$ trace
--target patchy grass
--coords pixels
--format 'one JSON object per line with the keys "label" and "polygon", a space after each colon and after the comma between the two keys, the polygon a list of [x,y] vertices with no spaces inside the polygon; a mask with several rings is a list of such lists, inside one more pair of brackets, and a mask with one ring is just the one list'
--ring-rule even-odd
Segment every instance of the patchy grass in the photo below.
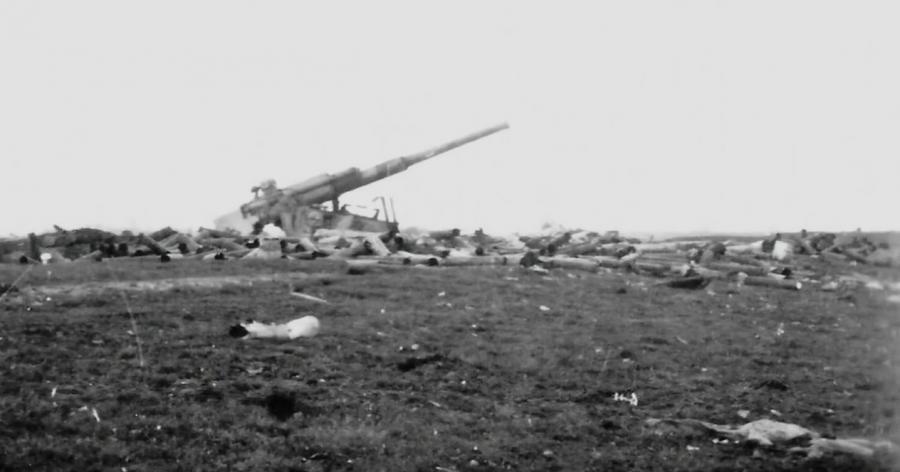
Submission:
{"label": "patchy grass", "polygon": [[[737,410],[751,410],[749,420],[768,417],[839,436],[898,437],[897,312],[878,292],[857,291],[850,296],[815,291],[793,292],[748,287],[729,296],[724,285],[711,285],[714,294],[649,286],[655,281],[622,273],[580,274],[555,271],[548,278],[511,268],[400,268],[358,276],[343,275],[335,264],[293,261],[159,262],[115,260],[109,263],[38,267],[21,282],[23,288],[108,280],[111,267],[121,280],[150,280],[194,276],[289,273],[306,293],[330,300],[330,305],[313,304],[289,295],[286,283],[129,292],[148,366],[139,368],[129,317],[118,293],[109,289],[60,297],[39,306],[1,304],[0,351],[0,470],[435,470],[889,470],[891,465],[838,456],[808,461],[778,449],[757,452],[737,445],[715,445],[707,438],[666,438],[647,433],[641,426],[648,417],[689,417],[723,423],[741,423]],[[237,320],[283,321],[311,313],[321,318],[323,330],[318,337],[291,342],[239,341],[226,336],[228,326]],[[23,268],[9,265],[0,269],[0,283],[9,283]],[[612,400],[614,392],[638,395],[638,406]],[[327,278],[302,275],[329,273]]]}

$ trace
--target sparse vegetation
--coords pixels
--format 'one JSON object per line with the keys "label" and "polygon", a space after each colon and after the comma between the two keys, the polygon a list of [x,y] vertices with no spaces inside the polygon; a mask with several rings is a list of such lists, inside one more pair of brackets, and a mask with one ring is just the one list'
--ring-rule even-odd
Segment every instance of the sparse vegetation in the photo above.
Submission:
{"label": "sparse vegetation", "polygon": [[[9,300],[0,305],[0,470],[457,470],[890,470],[892,464],[838,456],[807,460],[779,449],[759,451],[733,444],[713,444],[709,438],[671,438],[652,435],[641,426],[648,417],[690,417],[721,423],[741,423],[737,411],[799,424],[832,435],[898,438],[898,316],[878,292],[839,294],[810,290],[800,293],[749,287],[731,295],[717,280],[707,290],[685,291],[650,285],[654,280],[623,273],[580,274],[554,270],[549,278],[513,267],[389,269],[360,276],[343,275],[333,263],[292,261],[184,262],[167,264],[120,260],[103,263],[36,267],[19,285],[23,288],[110,280],[110,268],[121,280],[151,280],[189,277],[282,273],[284,280],[218,287],[182,287],[166,291],[129,291],[148,366],[139,368],[129,317],[117,292],[102,288],[58,297],[33,306]],[[323,322],[320,336],[299,341],[238,341],[227,336],[228,326],[236,320],[282,321],[312,313]],[[331,301],[331,305],[313,304],[288,295],[290,285]],[[10,282],[22,269],[17,265],[0,267],[0,282]],[[613,400],[614,393],[637,394],[638,406]]]}

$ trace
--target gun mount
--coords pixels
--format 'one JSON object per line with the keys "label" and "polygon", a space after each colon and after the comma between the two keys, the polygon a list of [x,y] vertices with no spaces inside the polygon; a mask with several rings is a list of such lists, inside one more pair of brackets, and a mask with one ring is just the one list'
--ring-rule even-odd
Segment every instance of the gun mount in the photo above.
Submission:
{"label": "gun mount", "polygon": [[[340,207],[339,197],[345,193],[391,176],[438,155],[508,128],[508,124],[504,123],[468,135],[421,152],[389,160],[365,170],[353,167],[334,174],[322,174],[284,188],[277,188],[274,180],[268,180],[250,190],[255,193],[253,200],[241,206],[240,213],[244,219],[256,217],[261,224],[272,222],[281,227],[288,236],[309,236],[319,227],[373,231],[384,231],[396,229],[397,223],[388,217],[386,205],[384,220],[351,214]],[[331,211],[326,211],[318,206],[331,201]]]}

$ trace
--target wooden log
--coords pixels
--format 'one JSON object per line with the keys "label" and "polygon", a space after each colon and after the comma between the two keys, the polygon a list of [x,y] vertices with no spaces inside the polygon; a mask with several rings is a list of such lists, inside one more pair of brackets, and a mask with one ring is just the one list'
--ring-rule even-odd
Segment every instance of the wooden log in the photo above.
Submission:
{"label": "wooden log", "polygon": [[728,276],[728,274],[717,270],[709,269],[704,267],[698,266],[690,267],[690,271],[704,277],[711,279],[726,279]]}
{"label": "wooden log", "polygon": [[636,261],[632,263],[634,268],[641,271],[650,273],[654,275],[664,275],[671,271],[671,265],[648,262]]}
{"label": "wooden log", "polygon": [[566,246],[570,241],[573,234],[569,232],[566,232],[561,235],[553,239],[548,243],[546,247],[541,249],[541,254],[546,254],[550,256],[554,256],[560,248]]}
{"label": "wooden log", "polygon": [[589,258],[597,262],[600,267],[619,269],[621,268],[630,267],[631,263],[621,261],[616,258],[605,256],[594,256]]}
{"label": "wooden log", "polygon": [[755,258],[733,254],[726,253],[726,257],[729,261],[740,264],[757,266],[769,268],[765,262]]}
{"label": "wooden log", "polygon": [[591,272],[597,272],[600,267],[597,260],[557,256],[553,257],[541,258],[545,263],[545,268],[558,268]]}
{"label": "wooden log", "polygon": [[868,264],[869,262],[867,258],[854,249],[844,247],[842,250],[842,254],[848,259],[856,262],[862,264]]}
{"label": "wooden log", "polygon": [[204,246],[212,247],[228,251],[237,251],[247,249],[246,247],[233,241],[233,240],[226,238],[209,238],[198,241]]}
{"label": "wooden log", "polygon": [[403,266],[412,265],[409,259],[395,255],[392,255],[387,257],[373,256],[361,256],[354,259],[355,260],[367,261],[372,260],[377,261],[377,263],[382,265],[399,266]]}
{"label": "wooden log", "polygon": [[757,276],[766,276],[769,271],[767,268],[751,265],[723,262],[710,262],[703,264],[704,267],[729,274],[735,274],[742,271],[748,275]]}
{"label": "wooden log", "polygon": [[[202,246],[189,236],[182,233],[175,233],[164,239],[159,242],[160,246],[168,248],[169,252],[175,252],[175,247],[179,252],[188,253],[194,253]],[[182,247],[183,247],[185,251],[181,251]]]}
{"label": "wooden log", "polygon": [[671,265],[676,264],[680,265],[688,262],[688,259],[685,254],[657,253],[652,253],[648,255],[644,254],[639,255],[641,261],[653,263]]}
{"label": "wooden log", "polygon": [[382,240],[378,234],[370,235],[364,238],[366,248],[369,252],[378,256],[385,257],[390,255],[391,253]]}
{"label": "wooden log", "polygon": [[398,251],[397,253],[391,256],[391,258],[397,257],[401,259],[404,264],[415,265],[422,264],[430,266],[435,266],[439,265],[439,258],[433,255],[417,254],[402,251]]}
{"label": "wooden log", "polygon": [[241,258],[244,259],[252,259],[273,260],[282,258],[283,255],[280,250],[269,250],[265,248],[261,247],[257,247],[252,249]]}
{"label": "wooden log", "polygon": [[301,252],[297,253],[294,253],[283,256],[288,259],[297,260],[313,260],[321,256],[317,253],[313,252]]}
{"label": "wooden log", "polygon": [[199,239],[218,238],[232,238],[240,236],[237,232],[233,231],[226,231],[200,227],[198,231]]}
{"label": "wooden log", "polygon": [[679,241],[677,242],[640,243],[631,245],[638,251],[645,253],[659,253],[672,252],[697,248],[701,248],[709,244],[709,241]]}
{"label": "wooden log", "polygon": [[763,254],[763,241],[757,241],[752,243],[734,244],[726,246],[726,255],[741,254]]}
{"label": "wooden log", "polygon": [[477,266],[500,265],[507,265],[507,258],[503,256],[455,256],[453,257],[448,257],[440,260],[440,265],[445,266]]}
{"label": "wooden log", "polygon": [[156,241],[160,241],[178,232],[172,228],[168,226],[154,232],[150,233],[149,237]]}
{"label": "wooden log", "polygon": [[802,283],[796,280],[786,279],[781,280],[768,277],[748,276],[742,280],[745,285],[762,286],[786,289],[799,291],[802,287]]}
{"label": "wooden log", "polygon": [[320,240],[336,240],[340,238],[363,238],[376,237],[383,242],[390,240],[394,235],[390,232],[383,232],[363,231],[344,229],[345,230],[339,229],[321,228],[316,230],[313,236],[313,239]]}
{"label": "wooden log", "polygon": [[848,262],[846,258],[839,254],[832,252],[828,251],[824,251],[819,254],[819,257],[828,262],[834,264],[845,264]]}
{"label": "wooden log", "polygon": [[574,256],[585,255],[598,254],[600,250],[600,245],[593,242],[586,242],[584,243],[574,244],[559,248],[556,252],[557,254],[562,255]]}
{"label": "wooden log", "polygon": [[146,246],[157,255],[163,255],[170,252],[163,247],[154,240],[150,238],[143,234],[138,234],[138,242]]}

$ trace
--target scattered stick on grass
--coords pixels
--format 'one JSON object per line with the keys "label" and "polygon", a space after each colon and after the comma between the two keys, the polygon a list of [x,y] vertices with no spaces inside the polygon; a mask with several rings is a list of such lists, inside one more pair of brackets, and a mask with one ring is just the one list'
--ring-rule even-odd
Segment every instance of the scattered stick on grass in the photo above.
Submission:
{"label": "scattered stick on grass", "polygon": [[330,304],[327,300],[300,292],[296,291],[292,291],[290,295],[306,300],[324,304]]}
{"label": "scattered stick on grass", "polygon": [[16,284],[24,278],[24,276],[28,274],[34,266],[30,265],[23,271],[23,273],[12,282],[0,296],[0,302],[2,302],[9,293],[15,288]]}
{"label": "scattered stick on grass", "polygon": [[[142,344],[137,324],[129,301],[123,289],[119,288],[118,291],[125,305],[129,316],[132,329],[135,339],[138,353],[139,365],[142,368],[146,367],[142,349]],[[105,264],[113,278],[118,282],[120,281],[117,276],[106,260],[104,258],[103,263]]]}

